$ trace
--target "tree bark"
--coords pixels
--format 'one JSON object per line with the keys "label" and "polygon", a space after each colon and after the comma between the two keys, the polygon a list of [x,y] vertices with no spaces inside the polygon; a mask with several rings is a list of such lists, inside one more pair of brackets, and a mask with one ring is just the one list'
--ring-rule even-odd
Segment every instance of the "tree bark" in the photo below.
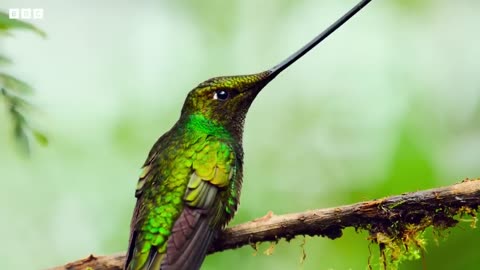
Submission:
{"label": "tree bark", "polygon": [[[393,237],[401,236],[405,229],[415,225],[422,229],[431,226],[439,228],[445,228],[455,226],[457,222],[454,215],[467,214],[474,216],[480,204],[480,180],[468,180],[449,186],[404,194],[332,208],[314,210],[275,216],[272,212],[261,218],[225,229],[211,247],[208,253],[213,253],[266,241],[277,241],[281,239],[289,240],[299,235],[322,236],[333,239],[341,237],[343,229],[349,227],[368,230],[373,235],[380,232]],[[125,258],[124,253],[105,256],[97,256],[91,255],[87,258],[49,269],[50,270],[122,270]]]}

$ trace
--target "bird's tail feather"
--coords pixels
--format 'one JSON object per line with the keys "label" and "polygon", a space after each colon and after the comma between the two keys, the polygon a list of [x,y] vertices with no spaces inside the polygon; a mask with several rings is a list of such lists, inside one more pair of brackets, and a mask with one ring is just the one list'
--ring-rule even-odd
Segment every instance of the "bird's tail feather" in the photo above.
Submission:
{"label": "bird's tail feather", "polygon": [[172,230],[172,234],[169,239],[167,245],[167,252],[164,260],[161,266],[161,270],[194,270],[199,269],[206,255],[206,253],[214,237],[214,230],[211,226],[211,221],[205,210],[186,206],[177,220]]}
{"label": "bird's tail feather", "polygon": [[[185,206],[182,212],[172,228],[172,232],[167,242],[166,253],[158,253],[158,247],[152,246],[149,253],[140,253],[136,247],[128,254],[125,269],[128,270],[199,270],[215,234],[215,230],[211,226],[211,220],[206,210]],[[135,237],[133,237],[131,245],[135,245]]]}

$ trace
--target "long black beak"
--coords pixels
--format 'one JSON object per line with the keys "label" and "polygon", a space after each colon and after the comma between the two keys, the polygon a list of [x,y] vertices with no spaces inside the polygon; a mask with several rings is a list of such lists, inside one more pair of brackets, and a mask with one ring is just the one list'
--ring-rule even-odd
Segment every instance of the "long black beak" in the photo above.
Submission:
{"label": "long black beak", "polygon": [[341,26],[358,12],[372,0],[362,0],[355,6],[321,33],[308,43],[299,50],[271,69],[267,72],[269,73],[266,78],[267,83],[273,79],[285,69],[302,57],[305,54],[321,42]]}

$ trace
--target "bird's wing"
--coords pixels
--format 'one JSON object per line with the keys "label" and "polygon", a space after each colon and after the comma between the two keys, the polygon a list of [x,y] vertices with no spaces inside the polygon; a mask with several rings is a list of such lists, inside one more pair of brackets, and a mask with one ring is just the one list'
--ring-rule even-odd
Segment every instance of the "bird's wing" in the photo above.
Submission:
{"label": "bird's wing", "polygon": [[[233,149],[227,144],[222,142],[211,142],[206,144],[193,155],[190,166],[191,172],[183,198],[183,208],[174,223],[165,246],[161,247],[152,245],[149,249],[144,249],[145,245],[141,243],[135,243],[135,231],[133,230],[129,254],[127,260],[127,269],[167,270],[172,269],[178,270],[183,269],[199,269],[209,246],[217,230],[223,225],[222,218],[226,206],[219,195],[229,188],[235,169],[235,158]],[[140,207],[137,200],[136,209]],[[139,183],[141,192],[143,186]],[[128,266],[130,259],[132,263]]]}
{"label": "bird's wing", "polygon": [[217,230],[223,225],[221,221],[226,214],[224,210],[225,205],[218,193],[226,189],[229,185],[233,175],[234,170],[233,166],[234,160],[233,151],[224,144],[219,143],[214,146],[212,150],[202,151],[194,161],[192,166],[194,171],[189,180],[184,198],[185,206],[179,217],[176,221],[167,244],[167,252],[161,269],[198,269],[203,261],[209,246]]}
{"label": "bird's wing", "polygon": [[204,259],[209,246],[212,241],[217,230],[222,226],[222,216],[226,215],[224,210],[225,205],[218,193],[226,189],[229,185],[233,175],[234,171],[233,165],[235,160],[232,149],[228,148],[225,144],[219,143],[212,146],[212,150],[202,151],[193,164],[194,173],[192,174],[188,183],[184,198],[185,206],[180,216],[176,221],[172,230],[172,234],[168,240],[166,257],[162,263],[162,269],[199,269]]}

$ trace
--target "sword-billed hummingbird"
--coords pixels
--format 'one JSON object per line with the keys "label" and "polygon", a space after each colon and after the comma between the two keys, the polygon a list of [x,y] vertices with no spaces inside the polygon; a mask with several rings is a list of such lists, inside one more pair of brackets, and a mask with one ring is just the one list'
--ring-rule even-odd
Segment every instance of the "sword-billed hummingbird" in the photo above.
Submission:
{"label": "sword-billed hummingbird", "polygon": [[189,92],[182,109],[180,118],[172,128],[157,140],[148,156],[139,179],[135,194],[137,200],[132,219],[129,245],[125,267],[126,270],[194,270],[199,269],[212,242],[218,233],[231,220],[238,206],[242,181],[243,157],[242,138],[244,122],[248,109],[259,92],[281,72],[328,36],[371,1],[363,0],[342,17],[298,51],[271,69],[257,74],[238,76],[217,77],[205,81]]}

